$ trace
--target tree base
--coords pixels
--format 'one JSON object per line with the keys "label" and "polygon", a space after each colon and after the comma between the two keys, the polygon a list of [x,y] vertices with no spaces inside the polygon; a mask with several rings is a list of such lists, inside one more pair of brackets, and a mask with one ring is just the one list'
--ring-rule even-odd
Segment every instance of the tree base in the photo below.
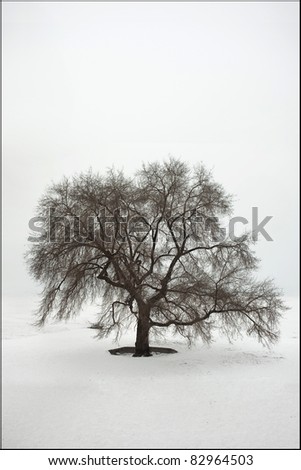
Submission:
{"label": "tree base", "polygon": [[115,355],[130,355],[133,357],[149,357],[153,356],[152,352],[156,355],[161,354],[172,354],[177,353],[177,351],[173,349],[169,348],[159,347],[151,347],[149,348],[149,352],[145,353],[140,353],[136,352],[135,347],[119,347],[121,348],[113,349],[109,350],[110,354]]}
{"label": "tree base", "polygon": [[131,356],[134,357],[150,357],[153,355],[148,351],[144,352],[136,352]]}

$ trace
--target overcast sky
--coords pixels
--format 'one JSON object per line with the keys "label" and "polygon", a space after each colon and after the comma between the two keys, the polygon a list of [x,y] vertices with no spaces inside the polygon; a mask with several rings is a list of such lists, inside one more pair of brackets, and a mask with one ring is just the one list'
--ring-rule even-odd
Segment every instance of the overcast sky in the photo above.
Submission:
{"label": "overcast sky", "polygon": [[34,283],[29,278],[22,258],[29,234],[28,221],[33,216],[35,204],[48,184],[62,177],[92,168],[100,172],[112,165],[123,167],[126,172],[133,172],[144,161],[161,160],[171,154],[192,163],[201,162],[213,170],[216,180],[235,196],[235,214],[251,219],[251,207],[259,207],[259,220],[270,214],[273,218],[266,227],[274,241],[261,240],[255,249],[262,260],[261,276],[274,277],[287,296],[297,295],[298,223],[297,216],[298,184],[298,29],[299,7],[297,3],[82,3],[18,3],[4,2],[3,7],[3,111],[4,295],[29,296],[34,293]]}

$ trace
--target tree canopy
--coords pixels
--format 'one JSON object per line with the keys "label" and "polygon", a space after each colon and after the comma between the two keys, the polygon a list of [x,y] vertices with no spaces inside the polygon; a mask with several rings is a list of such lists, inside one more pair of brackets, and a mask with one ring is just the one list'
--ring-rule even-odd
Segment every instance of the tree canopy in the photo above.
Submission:
{"label": "tree canopy", "polygon": [[285,307],[280,293],[271,280],[258,281],[255,276],[259,262],[252,249],[252,237],[246,234],[239,237],[225,238],[219,221],[222,217],[231,215],[232,199],[202,165],[192,168],[180,159],[171,158],[163,162],[143,164],[141,170],[132,178],[126,177],[122,171],[110,170],[104,175],[90,171],[62,181],[49,187],[38,204],[37,217],[43,221],[44,235],[37,237],[33,234],[27,256],[29,272],[44,286],[37,321],[41,326],[51,314],[58,319],[66,319],[79,312],[85,302],[102,299],[102,307],[97,324],[100,338],[114,332],[118,336],[123,330],[132,327],[137,327],[136,356],[149,355],[149,332],[164,332],[167,328],[191,341],[199,336],[206,342],[211,342],[213,331],[218,328],[231,339],[244,331],[249,335],[255,335],[261,342],[270,343],[278,339],[278,321]]}

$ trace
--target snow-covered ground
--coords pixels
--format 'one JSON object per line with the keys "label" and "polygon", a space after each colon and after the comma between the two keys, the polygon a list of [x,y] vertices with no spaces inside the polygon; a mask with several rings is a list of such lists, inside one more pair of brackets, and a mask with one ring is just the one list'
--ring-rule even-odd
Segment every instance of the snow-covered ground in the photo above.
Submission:
{"label": "snow-covered ground", "polygon": [[[33,308],[33,301],[24,299],[19,302],[7,299],[4,305],[3,339],[3,448],[10,448],[235,448],[297,448],[299,444],[298,400],[299,322],[297,301],[290,300],[291,310],[287,312],[282,323],[282,336],[280,341],[271,351],[247,337],[230,345],[225,338],[217,336],[210,348],[200,343],[189,349],[175,338],[166,344],[177,349],[179,354],[144,358],[110,356],[107,350],[115,344],[109,339],[98,341],[94,339],[95,331],[87,328],[88,317],[82,316],[76,321],[48,326],[39,332],[32,327],[27,313]],[[120,340],[120,345],[133,345],[133,335]]]}

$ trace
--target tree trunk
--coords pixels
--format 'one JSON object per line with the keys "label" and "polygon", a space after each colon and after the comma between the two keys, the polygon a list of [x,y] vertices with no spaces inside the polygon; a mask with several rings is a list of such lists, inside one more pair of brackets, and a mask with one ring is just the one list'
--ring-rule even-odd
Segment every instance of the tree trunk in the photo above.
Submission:
{"label": "tree trunk", "polygon": [[150,310],[145,304],[139,307],[136,337],[135,348],[135,352],[134,357],[151,356],[149,345],[149,337],[150,323],[149,319],[150,315]]}

